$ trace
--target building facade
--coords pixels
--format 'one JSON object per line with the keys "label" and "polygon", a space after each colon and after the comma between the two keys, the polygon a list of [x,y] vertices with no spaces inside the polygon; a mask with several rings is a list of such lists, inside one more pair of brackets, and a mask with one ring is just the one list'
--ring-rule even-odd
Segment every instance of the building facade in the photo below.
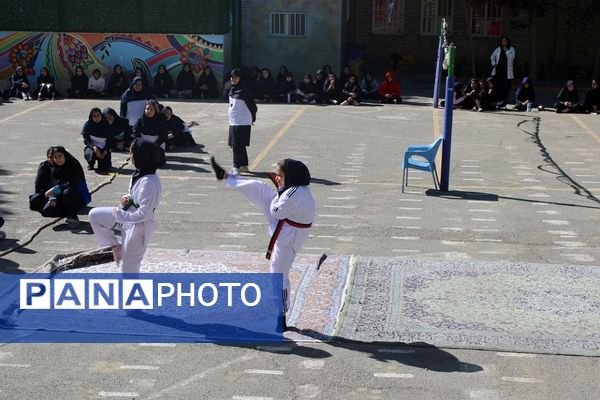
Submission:
{"label": "building facade", "polygon": [[305,0],[242,0],[241,9],[241,57],[243,65],[250,66],[268,67],[274,75],[281,65],[286,65],[289,70],[293,72],[297,81],[305,71],[314,75],[315,70],[326,64],[332,65],[334,71],[340,71],[343,54],[342,39],[344,28],[342,24],[345,0],[325,0],[321,1]]}

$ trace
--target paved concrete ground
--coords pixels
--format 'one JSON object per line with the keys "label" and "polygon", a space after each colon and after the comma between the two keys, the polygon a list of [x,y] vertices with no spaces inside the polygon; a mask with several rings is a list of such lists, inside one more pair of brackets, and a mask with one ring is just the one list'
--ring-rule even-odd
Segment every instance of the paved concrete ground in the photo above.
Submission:
{"label": "paved concrete ground", "polygon": [[[599,117],[537,113],[455,113],[451,182],[454,196],[439,196],[429,190],[433,186],[427,174],[410,171],[410,189],[402,195],[400,161],[407,144],[428,143],[442,127],[442,113],[427,106],[428,99],[415,97],[402,106],[336,107],[261,105],[249,152],[254,171],[268,171],[278,159],[288,156],[307,161],[314,179],[311,187],[318,201],[319,215],[304,252],[311,258],[325,252],[332,255],[370,257],[409,257],[423,263],[429,272],[436,259],[481,269],[536,263],[553,284],[560,285],[555,272],[565,265],[577,266],[577,274],[597,276],[599,228],[596,219],[600,189],[598,170],[600,143]],[[151,397],[161,393],[163,398],[306,398],[397,398],[399,394],[411,398],[545,398],[594,398],[598,358],[538,356],[505,357],[496,353],[434,349],[426,352],[406,353],[386,342],[381,348],[358,343],[359,352],[336,342],[308,346],[332,355],[323,365],[318,355],[304,359],[252,350],[214,346],[180,346],[161,348],[134,346],[57,346],[3,345],[0,368],[3,384],[0,394],[16,399],[15,394],[25,378],[30,394],[45,386],[44,398]],[[227,164],[231,154],[226,145],[226,104],[168,102],[183,119],[199,121],[193,135],[204,147],[169,155],[168,167],[160,171],[164,198],[156,214],[160,223],[151,244],[153,249],[264,252],[266,236],[263,220],[250,205],[215,181],[206,162],[212,153]],[[27,195],[32,188],[35,170],[49,144],[63,144],[83,161],[79,131],[92,105],[117,107],[117,101],[61,101],[38,103],[22,102],[0,106],[2,162],[0,174],[0,211],[5,217],[9,239],[0,244],[5,250],[46,221],[27,210]],[[29,246],[0,259],[0,268],[6,272],[31,271],[55,254],[95,246],[88,228],[76,232],[48,227]],[[95,194],[91,206],[114,205],[127,188],[129,167]],[[592,291],[579,299],[565,297],[564,309],[572,313],[580,307],[597,308],[598,299]],[[356,266],[368,279],[389,276],[383,263],[370,268]],[[463,367],[439,368],[450,357],[481,368],[465,367],[470,373],[457,373]],[[370,286],[369,300],[376,304],[391,294]],[[108,178],[87,172],[89,187],[96,187]],[[349,286],[348,299],[353,302],[366,286]],[[169,360],[157,370],[151,361]],[[422,299],[431,307],[433,297]],[[550,323],[553,317],[550,308],[546,315]],[[37,382],[54,382],[43,386]]]}

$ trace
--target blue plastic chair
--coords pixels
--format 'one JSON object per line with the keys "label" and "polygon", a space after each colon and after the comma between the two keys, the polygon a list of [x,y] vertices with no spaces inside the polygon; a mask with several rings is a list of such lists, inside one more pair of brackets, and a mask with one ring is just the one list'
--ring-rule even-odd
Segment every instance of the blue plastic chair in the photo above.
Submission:
{"label": "blue plastic chair", "polygon": [[[403,166],[403,173],[402,192],[404,193],[405,186],[408,186],[408,170],[412,168],[418,170],[431,172],[436,190],[439,189],[439,181],[436,172],[435,158],[438,150],[443,140],[440,136],[434,143],[427,145],[412,145],[408,147],[406,153],[405,151]],[[419,157],[425,160],[424,161],[414,158]]]}

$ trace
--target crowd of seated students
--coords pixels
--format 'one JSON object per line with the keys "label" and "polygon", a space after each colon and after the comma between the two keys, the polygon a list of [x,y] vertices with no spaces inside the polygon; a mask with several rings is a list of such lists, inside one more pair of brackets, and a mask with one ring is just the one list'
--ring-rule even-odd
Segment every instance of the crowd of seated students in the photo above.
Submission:
{"label": "crowd of seated students", "polygon": [[[372,72],[366,71],[362,79],[352,73],[349,67],[344,67],[338,78],[329,64],[316,70],[314,76],[308,72],[303,73],[301,79],[297,82],[293,73],[283,64],[274,76],[269,68],[265,67],[261,69],[257,65],[247,69],[247,81],[256,101],[262,102],[285,103],[326,104],[343,105],[360,105],[362,101],[366,101],[398,104],[402,103],[401,89],[396,77],[392,71],[388,71],[380,82],[376,80]],[[223,98],[228,92],[228,81],[226,78],[223,89]]]}
{"label": "crowd of seated students", "polygon": [[[519,111],[530,111],[535,108],[541,111],[547,108],[553,108],[556,113],[600,113],[600,88],[598,84],[598,79],[592,79],[589,87],[586,91],[582,102],[576,83],[572,80],[568,80],[558,94],[555,103],[550,107],[545,106],[536,100],[536,92],[532,80],[528,77],[524,77],[515,93],[515,101],[512,109]],[[471,79],[466,86],[461,83],[456,83],[454,89],[454,107],[458,109],[465,109],[475,111],[494,111],[507,109],[507,105],[496,89],[493,76],[484,80]]]}

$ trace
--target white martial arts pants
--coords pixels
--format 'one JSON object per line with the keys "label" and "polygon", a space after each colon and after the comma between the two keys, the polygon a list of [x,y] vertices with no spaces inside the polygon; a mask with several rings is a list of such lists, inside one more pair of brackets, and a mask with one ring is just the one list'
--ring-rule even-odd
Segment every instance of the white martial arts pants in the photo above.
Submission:
{"label": "white martial arts pants", "polygon": [[[291,292],[290,285],[289,274],[297,253],[300,251],[309,234],[310,229],[304,228],[296,228],[286,224],[282,230],[275,244],[270,261],[270,273],[282,273],[283,277],[283,288],[284,312],[289,311],[290,303],[289,296]],[[271,202],[277,195],[275,189],[261,181],[244,179],[237,179],[237,175],[229,175],[227,179],[227,185],[235,189],[249,199],[257,208],[261,210],[267,219],[269,227],[269,235],[272,235],[277,225],[278,220],[271,216],[270,209]]]}
{"label": "white martial arts pants", "polygon": [[139,273],[141,262],[146,251],[145,240],[144,223],[134,224],[126,224],[120,227],[121,231],[122,243],[120,244],[113,228],[119,226],[112,214],[113,207],[98,207],[92,209],[89,213],[89,220],[95,235],[98,244],[103,247],[108,246],[116,246],[121,245],[122,250],[122,259],[120,265],[123,273]]}

